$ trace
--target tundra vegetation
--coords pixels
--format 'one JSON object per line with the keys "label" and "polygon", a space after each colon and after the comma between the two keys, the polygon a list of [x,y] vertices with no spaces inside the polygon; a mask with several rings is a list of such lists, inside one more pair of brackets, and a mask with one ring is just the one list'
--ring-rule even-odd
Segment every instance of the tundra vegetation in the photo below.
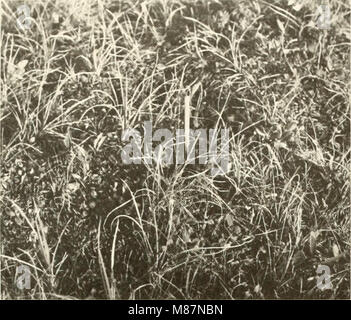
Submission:
{"label": "tundra vegetation", "polygon": [[[348,298],[350,293],[350,114],[349,106],[350,76],[350,7],[347,1],[329,0],[330,24],[327,29],[316,26],[320,14],[317,1],[155,0],[26,0],[31,16],[23,29],[17,9],[23,1],[1,1],[1,96],[1,295],[3,299],[140,299],[181,299]],[[229,170],[221,175],[210,175],[211,166],[199,162],[178,164],[147,161],[125,164],[120,155],[127,142],[122,140],[122,132],[133,129],[143,133],[143,123],[152,120],[152,129],[184,130],[185,135],[199,128],[229,130]],[[16,267],[27,265],[31,273],[30,288],[21,290],[15,285]],[[326,269],[320,265],[330,267],[332,287],[323,290],[317,287],[319,270]],[[160,142],[151,142],[153,148]]]}

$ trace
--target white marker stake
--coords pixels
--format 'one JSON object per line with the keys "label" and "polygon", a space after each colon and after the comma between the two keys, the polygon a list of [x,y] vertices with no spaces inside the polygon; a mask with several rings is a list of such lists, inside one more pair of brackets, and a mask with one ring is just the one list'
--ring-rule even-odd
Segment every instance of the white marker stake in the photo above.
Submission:
{"label": "white marker stake", "polygon": [[191,109],[190,102],[191,100],[191,96],[189,95],[185,97],[185,103],[184,108],[185,106],[184,117],[184,125],[185,143],[187,155],[189,153],[190,135],[190,125]]}

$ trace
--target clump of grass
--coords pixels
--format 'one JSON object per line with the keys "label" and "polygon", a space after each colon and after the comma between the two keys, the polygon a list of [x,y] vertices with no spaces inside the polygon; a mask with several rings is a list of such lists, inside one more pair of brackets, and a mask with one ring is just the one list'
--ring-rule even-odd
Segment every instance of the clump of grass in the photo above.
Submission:
{"label": "clump of grass", "polygon": [[[1,32],[1,241],[1,293],[3,298],[62,299],[154,299],[349,298],[349,267],[350,233],[349,198],[350,150],[349,69],[350,41],[349,22],[350,8],[341,1],[331,1],[332,28],[324,32],[313,25],[316,9],[310,1],[301,6],[289,2],[267,1],[234,2],[230,1],[73,1],[27,1],[31,9],[31,27],[24,31],[17,28],[16,21],[17,0],[3,4]],[[230,170],[223,176],[211,177],[208,166],[190,164],[166,166],[162,164],[125,165],[121,162],[122,134],[124,129],[141,128],[145,120],[152,120],[154,128],[185,129],[186,138],[192,128],[225,128],[230,130]],[[27,265],[32,273],[31,290],[19,290],[13,285],[17,265]],[[320,264],[330,266],[332,288],[322,291],[317,286],[317,269]]]}

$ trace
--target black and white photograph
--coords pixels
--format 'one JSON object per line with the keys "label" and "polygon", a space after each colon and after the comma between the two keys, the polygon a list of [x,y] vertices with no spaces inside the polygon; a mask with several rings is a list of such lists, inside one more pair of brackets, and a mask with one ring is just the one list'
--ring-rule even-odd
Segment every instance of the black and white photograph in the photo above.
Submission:
{"label": "black and white photograph", "polygon": [[[0,276],[0,300],[106,300],[133,301],[130,307],[120,312],[129,315],[222,315],[222,305],[210,301],[239,300],[350,300],[350,89],[351,3],[347,0],[0,0],[0,7]],[[166,309],[156,303],[161,300],[186,302]],[[155,302],[145,308],[138,300]]]}

